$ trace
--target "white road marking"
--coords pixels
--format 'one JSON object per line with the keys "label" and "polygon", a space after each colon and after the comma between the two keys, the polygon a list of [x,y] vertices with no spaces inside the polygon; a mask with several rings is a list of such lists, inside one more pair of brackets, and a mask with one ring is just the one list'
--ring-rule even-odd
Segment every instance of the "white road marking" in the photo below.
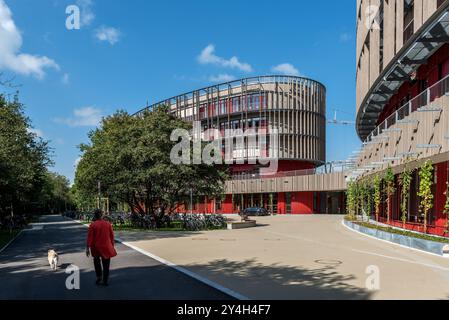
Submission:
{"label": "white road marking", "polygon": [[[405,259],[374,253],[375,252],[362,251],[347,247],[343,246],[339,246],[327,244],[317,241],[297,236],[288,235],[264,230],[260,230],[260,231],[271,234],[293,239],[307,242],[322,246],[333,248],[343,249],[362,254],[381,257],[384,258],[398,261],[422,266],[427,267],[438,270],[449,271],[449,268],[444,267],[436,264],[435,265],[426,263],[419,262],[407,259]],[[405,246],[400,245],[383,240],[358,232],[349,228],[343,223],[345,227],[352,231],[368,237],[375,240],[386,242],[386,243],[399,246],[405,249],[413,250],[413,249]],[[414,251],[428,254],[444,259],[442,256],[426,252],[419,250],[415,249]]]}
{"label": "white road marking", "polygon": [[354,249],[351,251],[355,252],[373,256],[375,256],[384,258],[398,261],[412,264],[419,265],[435,269],[437,269],[449,272],[449,268],[443,267],[439,265],[436,265],[424,263],[406,259],[389,256],[375,253],[366,251],[363,251]]}
{"label": "white road marking", "polygon": [[0,249],[0,254],[4,251],[23,233],[23,230],[22,230],[12,239],[4,246]]}
{"label": "white road marking", "polygon": [[130,248],[161,263],[170,267],[192,278],[209,286],[230,296],[236,299],[241,300],[250,300],[249,298],[238,293],[221,285],[214,282],[208,279],[190,271],[171,262],[164,259],[144,250],[130,244],[131,243],[124,242],[119,239],[117,241]]}

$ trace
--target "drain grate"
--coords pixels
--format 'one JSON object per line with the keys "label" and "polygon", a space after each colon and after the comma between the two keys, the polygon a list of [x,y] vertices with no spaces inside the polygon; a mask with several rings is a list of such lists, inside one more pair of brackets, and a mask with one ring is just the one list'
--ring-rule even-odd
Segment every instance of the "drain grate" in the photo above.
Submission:
{"label": "drain grate", "polygon": [[338,266],[343,264],[343,262],[338,260],[331,260],[324,259],[320,260],[316,260],[315,263],[322,265],[329,266]]}

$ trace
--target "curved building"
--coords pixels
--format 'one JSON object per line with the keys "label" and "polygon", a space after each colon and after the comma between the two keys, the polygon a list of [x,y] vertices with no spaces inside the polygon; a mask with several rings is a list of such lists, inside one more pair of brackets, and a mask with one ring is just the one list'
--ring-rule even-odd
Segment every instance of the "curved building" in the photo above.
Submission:
{"label": "curved building", "polygon": [[[390,166],[398,177],[405,167],[414,170],[409,199],[407,206],[406,228],[441,235],[446,235],[447,216],[443,213],[446,200],[446,183],[449,178],[449,110],[449,0],[357,0],[357,118],[356,129],[363,143],[354,177],[369,176],[381,174]],[[420,199],[417,195],[419,187],[419,168],[426,160],[431,160],[434,165],[434,184],[432,188],[434,196],[434,206],[427,218],[428,228],[424,226],[424,217],[419,208]],[[380,220],[402,228],[400,203],[401,199],[401,187],[397,180],[396,191],[390,202],[391,206],[382,205]]]}
{"label": "curved building", "polygon": [[[326,163],[326,89],[321,83],[307,78],[288,76],[263,76],[243,79],[211,86],[169,98],[144,109],[151,109],[159,105],[167,105],[175,116],[185,120],[201,124],[203,130],[211,129],[219,130],[224,138],[228,130],[245,133],[243,144],[233,146],[230,152],[233,162],[231,169],[232,178],[227,185],[228,193],[224,202],[202,199],[192,211],[205,212],[234,213],[249,207],[264,207],[276,213],[314,213],[313,205],[314,197],[313,191],[324,191],[323,182],[317,178],[317,184],[301,182],[301,186],[288,186],[286,182],[279,183],[278,179],[287,177],[304,179],[304,177],[315,175],[317,168]],[[277,171],[268,176],[260,171],[267,166],[253,160],[257,158],[265,158],[277,161]],[[256,134],[263,133],[267,135],[266,143],[253,143],[246,133],[248,130]],[[338,176],[331,181],[339,191],[344,189],[343,183],[344,179]],[[343,205],[334,202],[334,207],[342,211]],[[307,195],[299,194],[301,190],[307,190]]]}
{"label": "curved building", "polygon": [[[304,78],[288,76],[265,76],[261,77],[250,78],[219,84],[187,93],[159,102],[149,108],[159,105],[169,105],[174,115],[187,121],[200,121],[203,130],[212,129],[219,129],[224,137],[225,131],[229,129],[246,131],[251,129],[256,131],[273,129],[277,130],[278,142],[271,145],[276,147],[276,151],[268,145],[266,152],[275,155],[279,160],[279,171],[312,169],[325,163],[326,154],[325,144],[326,110],[326,88],[318,82]],[[235,160],[247,160],[259,152],[249,150],[234,150]],[[234,172],[253,173],[257,170],[257,166],[242,165],[233,167]]]}

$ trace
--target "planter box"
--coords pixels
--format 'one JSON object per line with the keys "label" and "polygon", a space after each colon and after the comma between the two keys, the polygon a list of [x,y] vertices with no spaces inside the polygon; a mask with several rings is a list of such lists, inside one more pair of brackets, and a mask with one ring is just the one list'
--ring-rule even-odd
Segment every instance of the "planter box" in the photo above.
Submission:
{"label": "planter box", "polygon": [[369,228],[361,226],[352,222],[344,220],[344,224],[351,229],[359,232],[376,238],[382,240],[414,249],[438,255],[445,257],[447,257],[449,253],[449,248],[447,244],[406,236],[397,234],[390,233],[383,231]]}

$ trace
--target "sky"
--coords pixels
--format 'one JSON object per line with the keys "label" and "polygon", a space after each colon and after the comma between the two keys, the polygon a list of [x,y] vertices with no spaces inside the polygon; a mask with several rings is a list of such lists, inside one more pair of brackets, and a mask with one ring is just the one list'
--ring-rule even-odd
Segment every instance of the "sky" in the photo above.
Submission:
{"label": "sky", "polygon": [[[120,108],[133,113],[145,106],[185,92],[228,80],[260,75],[279,74],[299,75],[319,81],[327,87],[327,116],[332,119],[336,109],[339,120],[355,120],[355,40],[356,0],[327,1],[279,0],[275,2],[262,0],[169,0],[159,1],[137,0],[0,0],[0,72],[5,77],[14,77],[14,84],[19,85],[20,99],[24,104],[37,134],[51,144],[55,166],[49,169],[66,176],[73,182],[76,164],[81,154],[77,146],[88,141],[88,133],[96,127],[103,116],[110,115]],[[327,132],[327,161],[346,160],[360,145],[354,126],[329,125]],[[73,30],[72,9],[74,5],[80,10],[80,26]]]}

